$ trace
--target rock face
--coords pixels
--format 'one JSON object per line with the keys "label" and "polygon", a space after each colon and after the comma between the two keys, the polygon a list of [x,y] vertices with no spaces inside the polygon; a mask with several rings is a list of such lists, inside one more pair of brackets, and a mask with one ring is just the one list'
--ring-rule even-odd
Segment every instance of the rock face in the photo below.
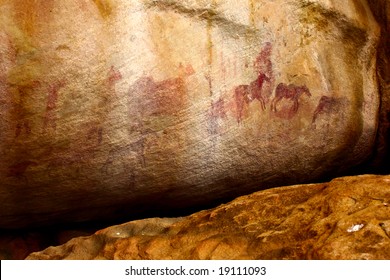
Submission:
{"label": "rock face", "polygon": [[390,174],[390,168],[389,160],[390,156],[390,2],[386,0],[372,0],[368,1],[373,13],[381,28],[381,38],[378,47],[377,74],[378,73],[379,88],[381,97],[381,103],[379,119],[380,124],[379,127],[376,147],[373,159],[371,163],[371,170],[385,174]]}
{"label": "rock face", "polygon": [[273,186],[307,181],[339,172],[364,161],[370,154],[375,140],[379,102],[376,74],[376,48],[379,41],[379,28],[365,0],[267,1],[263,0],[239,1],[108,0],[30,1],[2,0],[0,7],[0,228],[13,228],[123,216],[148,209],[184,208]]}
{"label": "rock face", "polygon": [[101,230],[89,237],[76,238],[59,247],[50,247],[41,252],[31,254],[27,259],[390,259],[390,176],[361,175],[363,176],[338,178],[328,183],[290,186],[262,191],[238,198],[229,203],[210,210],[206,210],[184,218],[150,219],[135,221]]}

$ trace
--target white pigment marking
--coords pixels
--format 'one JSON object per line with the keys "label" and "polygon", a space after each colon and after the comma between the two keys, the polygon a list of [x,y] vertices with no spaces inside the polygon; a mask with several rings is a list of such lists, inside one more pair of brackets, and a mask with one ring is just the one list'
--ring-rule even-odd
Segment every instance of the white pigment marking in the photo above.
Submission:
{"label": "white pigment marking", "polygon": [[356,232],[360,230],[364,227],[364,224],[358,224],[354,225],[347,229],[347,232],[351,233],[352,232]]}

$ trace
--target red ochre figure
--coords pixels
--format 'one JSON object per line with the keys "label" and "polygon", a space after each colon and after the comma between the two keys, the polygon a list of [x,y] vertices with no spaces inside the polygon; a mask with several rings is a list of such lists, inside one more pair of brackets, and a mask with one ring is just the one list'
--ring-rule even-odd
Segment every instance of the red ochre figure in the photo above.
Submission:
{"label": "red ochre figure", "polygon": [[271,110],[275,112],[277,112],[277,104],[283,99],[288,99],[293,101],[294,102],[292,108],[291,106],[291,111],[296,113],[299,107],[299,99],[302,94],[305,94],[310,97],[311,95],[310,91],[309,90],[306,86],[306,85],[301,86],[297,86],[293,84],[289,84],[287,85],[283,83],[279,83],[275,90],[275,96],[272,101],[271,104]]}
{"label": "red ochre figure", "polygon": [[315,111],[314,112],[312,122],[313,123],[315,122],[319,114],[328,113],[329,113],[333,112],[334,108],[338,103],[337,99],[332,97],[324,96],[322,96]]}
{"label": "red ochre figure", "polygon": [[57,107],[58,95],[59,90],[65,86],[66,85],[65,81],[61,80],[62,81],[58,81],[53,84],[49,85],[48,90],[48,96],[47,100],[46,111],[44,119],[44,126],[45,130],[50,126],[51,128],[55,130],[56,128],[56,120],[55,111]]}
{"label": "red ochre figure", "polygon": [[237,121],[240,122],[242,121],[244,106],[245,106],[255,100],[259,101],[262,109],[266,110],[265,99],[262,93],[262,88],[265,81],[270,82],[270,78],[264,74],[260,73],[257,79],[253,81],[248,85],[240,85],[235,88],[234,96],[236,104],[237,112]]}
{"label": "red ochre figure", "polygon": [[208,114],[209,118],[209,127],[208,129],[210,134],[214,135],[219,133],[219,125],[218,120],[221,119],[225,119],[227,116],[225,107],[225,103],[224,99],[220,98],[216,101],[211,103],[211,107]]}

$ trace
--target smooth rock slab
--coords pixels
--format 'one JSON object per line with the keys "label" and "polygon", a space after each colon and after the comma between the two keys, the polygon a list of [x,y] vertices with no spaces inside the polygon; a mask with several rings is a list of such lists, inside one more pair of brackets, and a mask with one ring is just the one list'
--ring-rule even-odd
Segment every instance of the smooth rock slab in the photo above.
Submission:
{"label": "smooth rock slab", "polygon": [[0,228],[16,228],[115,218],[153,209],[186,208],[249,193],[267,187],[312,181],[326,175],[332,176],[366,160],[372,151],[378,124],[379,97],[376,70],[376,50],[379,40],[379,28],[365,0],[296,0],[208,1],[98,0],[38,1],[2,0],[0,4]]}
{"label": "smooth rock slab", "polygon": [[363,175],[355,177],[347,177],[335,179],[328,183],[290,186],[262,191],[238,198],[229,203],[210,210],[205,210],[183,218],[157,218],[135,221],[101,230],[91,236],[76,238],[61,246],[48,248],[41,252],[31,254],[27,259],[203,259],[390,259],[390,176]]}

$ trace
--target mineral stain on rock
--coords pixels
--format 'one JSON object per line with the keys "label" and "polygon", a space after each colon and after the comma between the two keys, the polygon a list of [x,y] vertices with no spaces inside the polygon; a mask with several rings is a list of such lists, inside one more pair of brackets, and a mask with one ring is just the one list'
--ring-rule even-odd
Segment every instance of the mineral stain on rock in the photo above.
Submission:
{"label": "mineral stain on rock", "polygon": [[93,0],[96,6],[99,11],[100,15],[105,19],[106,19],[112,14],[112,10],[113,10],[112,4],[110,0]]}
{"label": "mineral stain on rock", "polygon": [[53,130],[56,130],[56,113],[58,98],[58,94],[59,92],[66,84],[65,80],[59,80],[48,86],[48,94],[46,106],[46,110],[44,118],[44,129],[46,132],[49,128]]}
{"label": "mineral stain on rock", "polygon": [[24,84],[15,86],[15,91],[16,95],[13,103],[14,111],[13,109],[16,126],[15,129],[15,139],[23,135],[27,137],[31,134],[32,130],[31,120],[30,119],[33,112],[30,107],[30,101],[34,93],[37,89],[41,87],[41,83],[38,81],[31,81],[33,82],[28,82]]}
{"label": "mineral stain on rock", "polygon": [[10,166],[9,165],[7,177],[12,177],[17,178],[19,179],[23,177],[26,171],[30,166],[34,166],[39,165],[35,162],[30,160],[25,160],[16,163]]}
{"label": "mineral stain on rock", "polygon": [[32,37],[38,32],[41,27],[40,25],[40,21],[46,22],[50,21],[52,15],[50,11],[55,4],[55,0],[36,0],[32,1],[11,1],[15,11],[14,17],[17,24],[21,31],[28,37]]}

